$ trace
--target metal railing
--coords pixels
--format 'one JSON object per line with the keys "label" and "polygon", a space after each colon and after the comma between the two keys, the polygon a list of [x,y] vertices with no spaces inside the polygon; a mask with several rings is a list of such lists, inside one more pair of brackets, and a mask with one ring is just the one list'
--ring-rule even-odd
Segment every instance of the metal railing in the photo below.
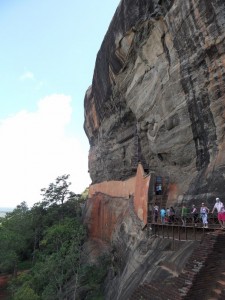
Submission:
{"label": "metal railing", "polygon": [[150,234],[155,236],[159,236],[163,238],[168,238],[174,240],[186,241],[189,240],[201,240],[204,234],[209,231],[220,229],[221,227],[215,214],[208,214],[208,226],[207,228],[203,226],[202,220],[200,215],[195,219],[192,214],[188,214],[185,218],[179,215],[175,215],[171,218],[169,217],[165,218],[165,222],[163,224],[159,216],[157,222],[154,222],[154,216],[152,216],[152,222],[149,223]]}
{"label": "metal railing", "polygon": [[[173,224],[174,225],[196,226],[199,227],[203,226],[202,219],[200,213],[196,218],[190,213],[185,216],[178,215],[176,214],[172,216],[167,216],[164,218],[164,222],[162,222],[160,215],[158,216],[157,221],[156,223],[155,218],[155,217],[152,213],[149,218],[149,223],[156,224],[160,224],[169,225]],[[207,220],[208,222],[208,226],[211,228],[217,227],[218,229],[220,226],[217,216],[216,214],[209,213],[208,216]]]}

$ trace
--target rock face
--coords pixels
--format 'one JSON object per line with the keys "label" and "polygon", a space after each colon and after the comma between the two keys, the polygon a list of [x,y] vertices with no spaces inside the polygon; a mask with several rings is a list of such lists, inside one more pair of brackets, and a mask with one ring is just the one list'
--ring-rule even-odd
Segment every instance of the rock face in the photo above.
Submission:
{"label": "rock face", "polygon": [[[122,0],[115,13],[97,56],[92,85],[88,90],[85,97],[85,122],[84,127],[90,143],[89,162],[89,170],[92,181],[90,197],[86,210],[86,221],[88,225],[90,237],[115,244],[116,254],[120,253],[120,245],[124,245],[124,254],[120,274],[110,281],[117,286],[116,291],[108,288],[108,299],[128,299],[127,287],[132,284],[137,284],[143,281],[149,271],[143,268],[151,258],[148,250],[143,257],[137,255],[138,248],[142,249],[140,245],[149,243],[146,234],[141,231],[146,221],[146,212],[142,214],[154,198],[155,178],[159,177],[167,179],[165,204],[179,206],[183,202],[199,204],[203,199],[211,209],[215,197],[219,197],[225,202],[224,192],[225,180],[225,125],[224,121],[225,91],[225,2],[221,0]],[[140,188],[135,179],[139,162],[143,167],[143,180],[148,175],[148,183]],[[166,257],[163,252],[159,255],[161,260]],[[131,271],[131,267],[134,257],[136,261]],[[144,263],[138,263],[139,259],[143,259]],[[182,258],[185,262],[186,253]],[[138,271],[141,275],[135,277]],[[137,201],[139,195],[142,200]]]}
{"label": "rock face", "polygon": [[90,142],[89,169],[93,184],[109,180],[121,180],[126,179],[135,174],[138,162],[141,161],[146,171],[153,171],[162,176],[168,176],[171,183],[176,183],[178,190],[174,202],[185,194],[186,199],[207,197],[209,203],[214,195],[222,196],[224,184],[224,151],[225,49],[225,2],[216,0],[159,1],[154,0],[148,1],[123,0],[118,7],[101,47],[97,57],[92,86],[88,90],[85,99],[85,130]]}

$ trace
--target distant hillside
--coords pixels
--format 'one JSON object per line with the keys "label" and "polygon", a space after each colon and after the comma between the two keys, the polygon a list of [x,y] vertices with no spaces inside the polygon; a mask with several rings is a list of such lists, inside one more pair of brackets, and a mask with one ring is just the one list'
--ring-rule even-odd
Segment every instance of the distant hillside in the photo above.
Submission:
{"label": "distant hillside", "polygon": [[9,212],[13,211],[13,208],[4,207],[0,207],[0,217],[4,217],[7,212]]}

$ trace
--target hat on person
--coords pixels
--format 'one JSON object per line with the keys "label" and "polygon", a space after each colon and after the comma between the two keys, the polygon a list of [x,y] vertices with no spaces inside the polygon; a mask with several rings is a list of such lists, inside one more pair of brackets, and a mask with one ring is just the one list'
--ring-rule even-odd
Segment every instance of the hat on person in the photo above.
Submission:
{"label": "hat on person", "polygon": [[221,199],[217,198],[216,197],[216,201],[219,201]]}

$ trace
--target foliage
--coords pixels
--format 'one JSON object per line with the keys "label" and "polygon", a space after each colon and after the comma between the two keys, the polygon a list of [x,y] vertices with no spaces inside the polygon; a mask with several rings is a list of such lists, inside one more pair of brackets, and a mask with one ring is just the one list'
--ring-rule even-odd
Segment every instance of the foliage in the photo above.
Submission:
{"label": "foliage", "polygon": [[82,202],[86,200],[87,200],[89,192],[89,188],[86,188],[81,195],[80,199],[81,199]]}
{"label": "foliage", "polygon": [[[88,188],[81,194],[75,194],[69,190],[70,182],[68,182],[69,175],[64,175],[57,178],[55,182],[50,184],[47,188],[41,190],[43,198],[41,202],[36,203],[30,210],[24,201],[12,212],[7,214],[0,226],[0,272],[9,272],[15,274],[10,284],[10,290],[13,300],[52,300],[63,299],[65,292],[65,287],[72,284],[74,296],[83,288],[86,289],[86,299],[102,299],[101,285],[105,278],[109,262],[108,258],[103,257],[97,265],[88,265],[81,263],[82,247],[86,237],[86,231],[82,223],[82,208],[88,196]],[[18,266],[20,271],[19,277],[17,271]]]}
{"label": "foliage", "polygon": [[78,272],[80,261],[81,245],[85,237],[85,230],[81,224],[75,220],[68,218],[61,223],[53,225],[53,226],[46,230],[44,237],[41,244],[41,252],[40,250],[38,261],[33,269],[33,281],[39,293],[40,293],[50,300],[50,296],[55,295],[55,299],[61,294],[63,286],[70,278]]}
{"label": "foliage", "polygon": [[32,239],[31,221],[30,214],[27,206],[25,202],[23,202],[19,205],[18,205],[14,211],[10,213],[7,213],[1,225],[0,230],[0,272],[12,272],[16,276],[18,262],[25,257],[29,256],[30,252],[29,250]]}
{"label": "foliage", "polygon": [[107,274],[108,269],[111,262],[110,256],[106,255],[102,255],[98,260],[97,264],[88,265],[84,265],[82,269],[81,280],[80,284],[83,286],[87,286],[86,287],[88,291],[87,294],[85,298],[87,300],[103,300],[103,295],[102,286],[104,281]]}
{"label": "foliage", "polygon": [[45,205],[49,205],[52,203],[59,203],[63,204],[73,193],[68,190],[70,189],[68,189],[71,184],[70,182],[67,182],[69,175],[62,175],[60,178],[60,176],[56,178],[56,182],[54,183],[50,183],[48,188],[45,188],[41,189],[43,198],[43,202],[47,204]]}
{"label": "foliage", "polygon": [[40,300],[40,298],[29,285],[25,283],[25,284],[22,285],[15,294],[13,298],[15,300]]}

